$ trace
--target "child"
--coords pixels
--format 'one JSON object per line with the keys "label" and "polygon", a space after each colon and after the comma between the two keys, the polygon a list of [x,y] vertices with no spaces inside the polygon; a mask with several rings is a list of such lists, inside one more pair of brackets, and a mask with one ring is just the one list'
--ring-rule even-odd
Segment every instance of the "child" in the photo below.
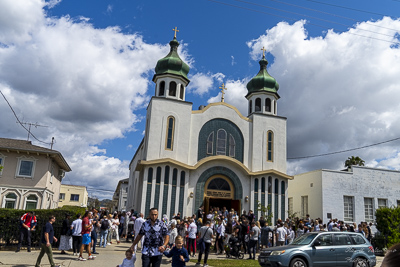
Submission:
{"label": "child", "polygon": [[128,249],[125,253],[126,257],[121,265],[117,265],[117,267],[133,267],[136,265],[134,265],[136,260],[136,256],[132,251]]}
{"label": "child", "polygon": [[184,248],[183,247],[183,239],[181,236],[177,236],[175,240],[175,245],[171,250],[167,252],[166,250],[163,254],[168,257],[172,257],[172,267],[177,267],[186,266],[185,262],[189,262],[189,258],[188,251]]}

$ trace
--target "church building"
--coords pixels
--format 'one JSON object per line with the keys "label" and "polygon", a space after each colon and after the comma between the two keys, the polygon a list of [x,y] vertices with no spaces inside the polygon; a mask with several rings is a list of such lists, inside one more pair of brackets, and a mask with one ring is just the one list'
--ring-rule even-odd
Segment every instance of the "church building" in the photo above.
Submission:
{"label": "church building", "polygon": [[233,208],[240,214],[245,211],[253,210],[257,218],[262,214],[258,211],[259,203],[265,207],[269,206],[274,220],[287,218],[287,190],[288,180],[294,178],[286,174],[286,118],[278,116],[277,111],[278,92],[279,86],[275,79],[268,74],[265,56],[259,61],[260,69],[258,74],[247,83],[248,94],[244,96],[248,102],[248,114],[241,114],[236,107],[224,102],[224,85],[222,85],[222,97],[220,102],[202,106],[197,110],[192,110],[192,103],[186,100],[186,90],[190,81],[187,76],[189,72],[189,66],[181,60],[177,52],[179,43],[175,38],[169,43],[171,48],[169,54],[157,62],[153,79],[155,86],[155,93],[148,104],[147,111],[145,135],[129,165],[130,171],[127,208],[142,212],[147,215],[150,208],[157,207],[161,216],[165,214],[170,218],[180,211],[181,217],[194,215],[201,205],[207,213],[210,206]]}

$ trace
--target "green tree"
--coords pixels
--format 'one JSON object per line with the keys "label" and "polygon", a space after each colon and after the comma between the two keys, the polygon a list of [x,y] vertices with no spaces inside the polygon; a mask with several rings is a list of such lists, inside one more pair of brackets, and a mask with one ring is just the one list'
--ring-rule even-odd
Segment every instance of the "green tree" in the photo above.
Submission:
{"label": "green tree", "polygon": [[2,171],[3,167],[4,166],[0,165],[0,171]]}
{"label": "green tree", "polygon": [[353,165],[362,166],[364,166],[365,161],[360,158],[361,157],[355,156],[357,157],[352,156],[351,157],[347,157],[349,158],[345,161],[345,167],[349,168]]}

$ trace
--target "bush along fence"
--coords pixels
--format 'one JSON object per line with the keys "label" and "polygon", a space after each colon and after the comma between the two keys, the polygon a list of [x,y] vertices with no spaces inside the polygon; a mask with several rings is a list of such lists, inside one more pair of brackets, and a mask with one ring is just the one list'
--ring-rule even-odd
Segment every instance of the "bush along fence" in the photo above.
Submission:
{"label": "bush along fence", "polygon": [[[55,236],[59,239],[61,231],[62,226],[62,222],[66,217],[67,213],[71,215],[71,220],[75,219],[77,214],[83,215],[85,211],[85,208],[70,206],[66,206],[56,209],[52,209],[44,210],[42,209],[34,210],[37,221],[36,230],[31,232],[31,244],[32,248],[36,248],[40,247],[40,240],[43,226],[45,225],[51,215],[55,216],[56,220],[53,225]],[[0,248],[10,247],[17,246],[20,235],[20,219],[22,215],[29,211],[22,210],[8,209],[0,208]],[[58,241],[55,245],[53,242],[53,247],[58,247]],[[22,245],[25,246],[26,244],[26,237]]]}

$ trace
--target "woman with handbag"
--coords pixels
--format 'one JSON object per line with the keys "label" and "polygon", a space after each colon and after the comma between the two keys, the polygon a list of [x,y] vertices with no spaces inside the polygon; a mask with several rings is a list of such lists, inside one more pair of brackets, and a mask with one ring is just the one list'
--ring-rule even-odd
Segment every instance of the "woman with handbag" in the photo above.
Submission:
{"label": "woman with handbag", "polygon": [[60,244],[58,249],[61,250],[61,254],[68,254],[64,251],[67,251],[71,249],[72,247],[72,234],[70,218],[71,216],[70,214],[66,214],[66,218],[63,220],[62,225],[60,241]]}

